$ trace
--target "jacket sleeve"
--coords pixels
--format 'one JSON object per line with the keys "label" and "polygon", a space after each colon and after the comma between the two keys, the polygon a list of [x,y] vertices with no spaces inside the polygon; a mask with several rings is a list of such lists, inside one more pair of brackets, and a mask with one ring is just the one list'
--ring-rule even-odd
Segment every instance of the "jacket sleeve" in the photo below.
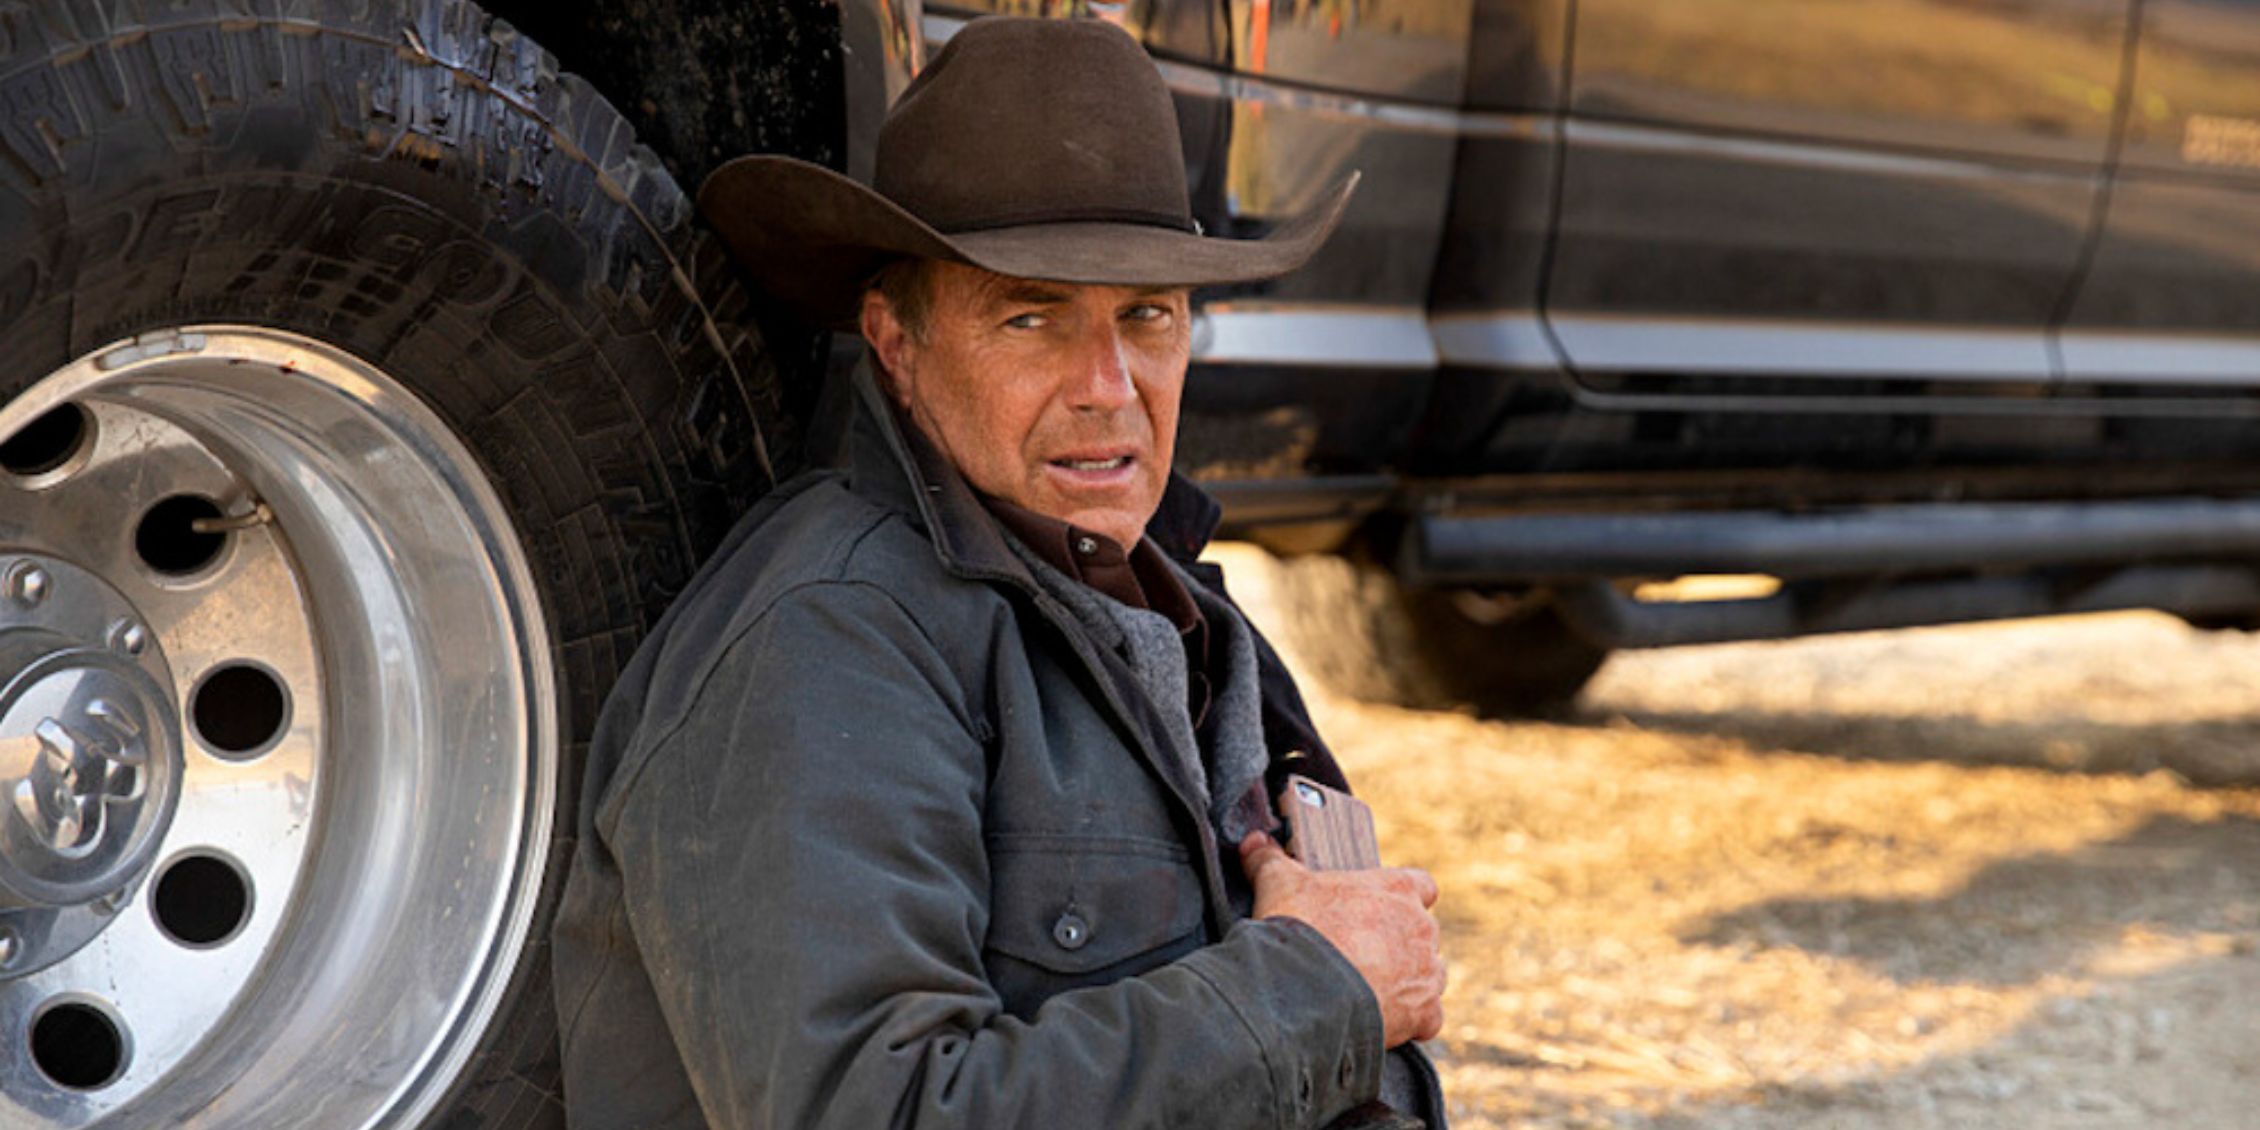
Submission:
{"label": "jacket sleeve", "polygon": [[1288,920],[1237,923],[1224,939],[1147,974],[1055,996],[1026,1022],[1005,1014],[983,971],[991,876],[982,834],[987,757],[964,686],[912,616],[881,589],[848,582],[796,589],[735,641],[599,825],[619,862],[635,938],[705,1115],[715,1128],[1200,1128],[1288,1130],[1319,1126],[1378,1091],[1382,1032],[1378,1007],[1355,969],[1313,929]]}

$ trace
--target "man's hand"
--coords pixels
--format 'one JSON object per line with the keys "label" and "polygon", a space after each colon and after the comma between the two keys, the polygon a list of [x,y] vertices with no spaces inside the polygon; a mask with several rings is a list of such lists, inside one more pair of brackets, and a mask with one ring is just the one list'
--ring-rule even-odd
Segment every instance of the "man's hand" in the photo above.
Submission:
{"label": "man's hand", "polygon": [[1438,1035],[1444,1022],[1441,998],[1446,980],[1438,926],[1430,911],[1438,896],[1438,887],[1426,872],[1411,868],[1314,872],[1292,858],[1270,836],[1252,832],[1239,846],[1243,865],[1255,891],[1254,917],[1293,917],[1316,929],[1350,961],[1374,993],[1382,1012],[1386,1048]]}

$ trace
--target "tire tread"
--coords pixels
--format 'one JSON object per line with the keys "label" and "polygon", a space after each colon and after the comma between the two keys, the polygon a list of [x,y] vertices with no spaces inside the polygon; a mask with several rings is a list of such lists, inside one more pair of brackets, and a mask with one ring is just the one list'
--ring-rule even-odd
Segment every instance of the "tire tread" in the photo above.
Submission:
{"label": "tire tread", "polygon": [[[645,631],[733,519],[795,458],[798,426],[758,324],[763,312],[661,161],[607,98],[510,25],[463,0],[36,0],[0,12],[0,321],[16,356],[0,364],[0,403],[68,358],[153,325],[223,320],[272,323],[336,342],[395,374],[417,374],[417,388],[460,433],[501,488],[544,591],[571,740],[535,941],[520,955],[506,1006],[435,1126],[527,1130],[563,1125],[545,936],[568,858],[579,763],[602,698]],[[382,193],[410,202],[426,257],[395,272],[356,243],[377,229]],[[501,289],[472,301],[490,275]]]}

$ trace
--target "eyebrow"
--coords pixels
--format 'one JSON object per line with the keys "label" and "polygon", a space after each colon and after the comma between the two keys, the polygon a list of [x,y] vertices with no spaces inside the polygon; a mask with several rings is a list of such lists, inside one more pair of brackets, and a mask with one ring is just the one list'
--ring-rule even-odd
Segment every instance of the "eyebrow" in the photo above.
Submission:
{"label": "eyebrow", "polygon": [[1057,288],[1035,283],[1017,283],[1001,289],[994,294],[993,301],[997,304],[1022,305],[1056,305],[1068,302],[1070,295],[1065,291]]}
{"label": "eyebrow", "polygon": [[[1072,295],[1059,287],[1039,282],[1022,281],[996,288],[991,291],[989,298],[991,305],[1024,305],[1047,306],[1063,304],[1071,300]],[[1137,288],[1130,297],[1132,301],[1143,301],[1174,294],[1185,288],[1158,285]]]}

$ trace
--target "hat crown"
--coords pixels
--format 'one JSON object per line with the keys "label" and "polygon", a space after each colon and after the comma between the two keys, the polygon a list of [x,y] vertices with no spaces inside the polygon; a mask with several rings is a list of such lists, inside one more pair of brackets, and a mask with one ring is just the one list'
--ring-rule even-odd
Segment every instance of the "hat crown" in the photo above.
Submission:
{"label": "hat crown", "polygon": [[1158,72],[1139,44],[1122,30],[1101,22],[989,17],[966,24],[930,61],[891,110],[878,136],[874,188],[939,232],[951,234],[1033,224],[1100,222],[1144,224],[1193,231],[1175,108]]}

